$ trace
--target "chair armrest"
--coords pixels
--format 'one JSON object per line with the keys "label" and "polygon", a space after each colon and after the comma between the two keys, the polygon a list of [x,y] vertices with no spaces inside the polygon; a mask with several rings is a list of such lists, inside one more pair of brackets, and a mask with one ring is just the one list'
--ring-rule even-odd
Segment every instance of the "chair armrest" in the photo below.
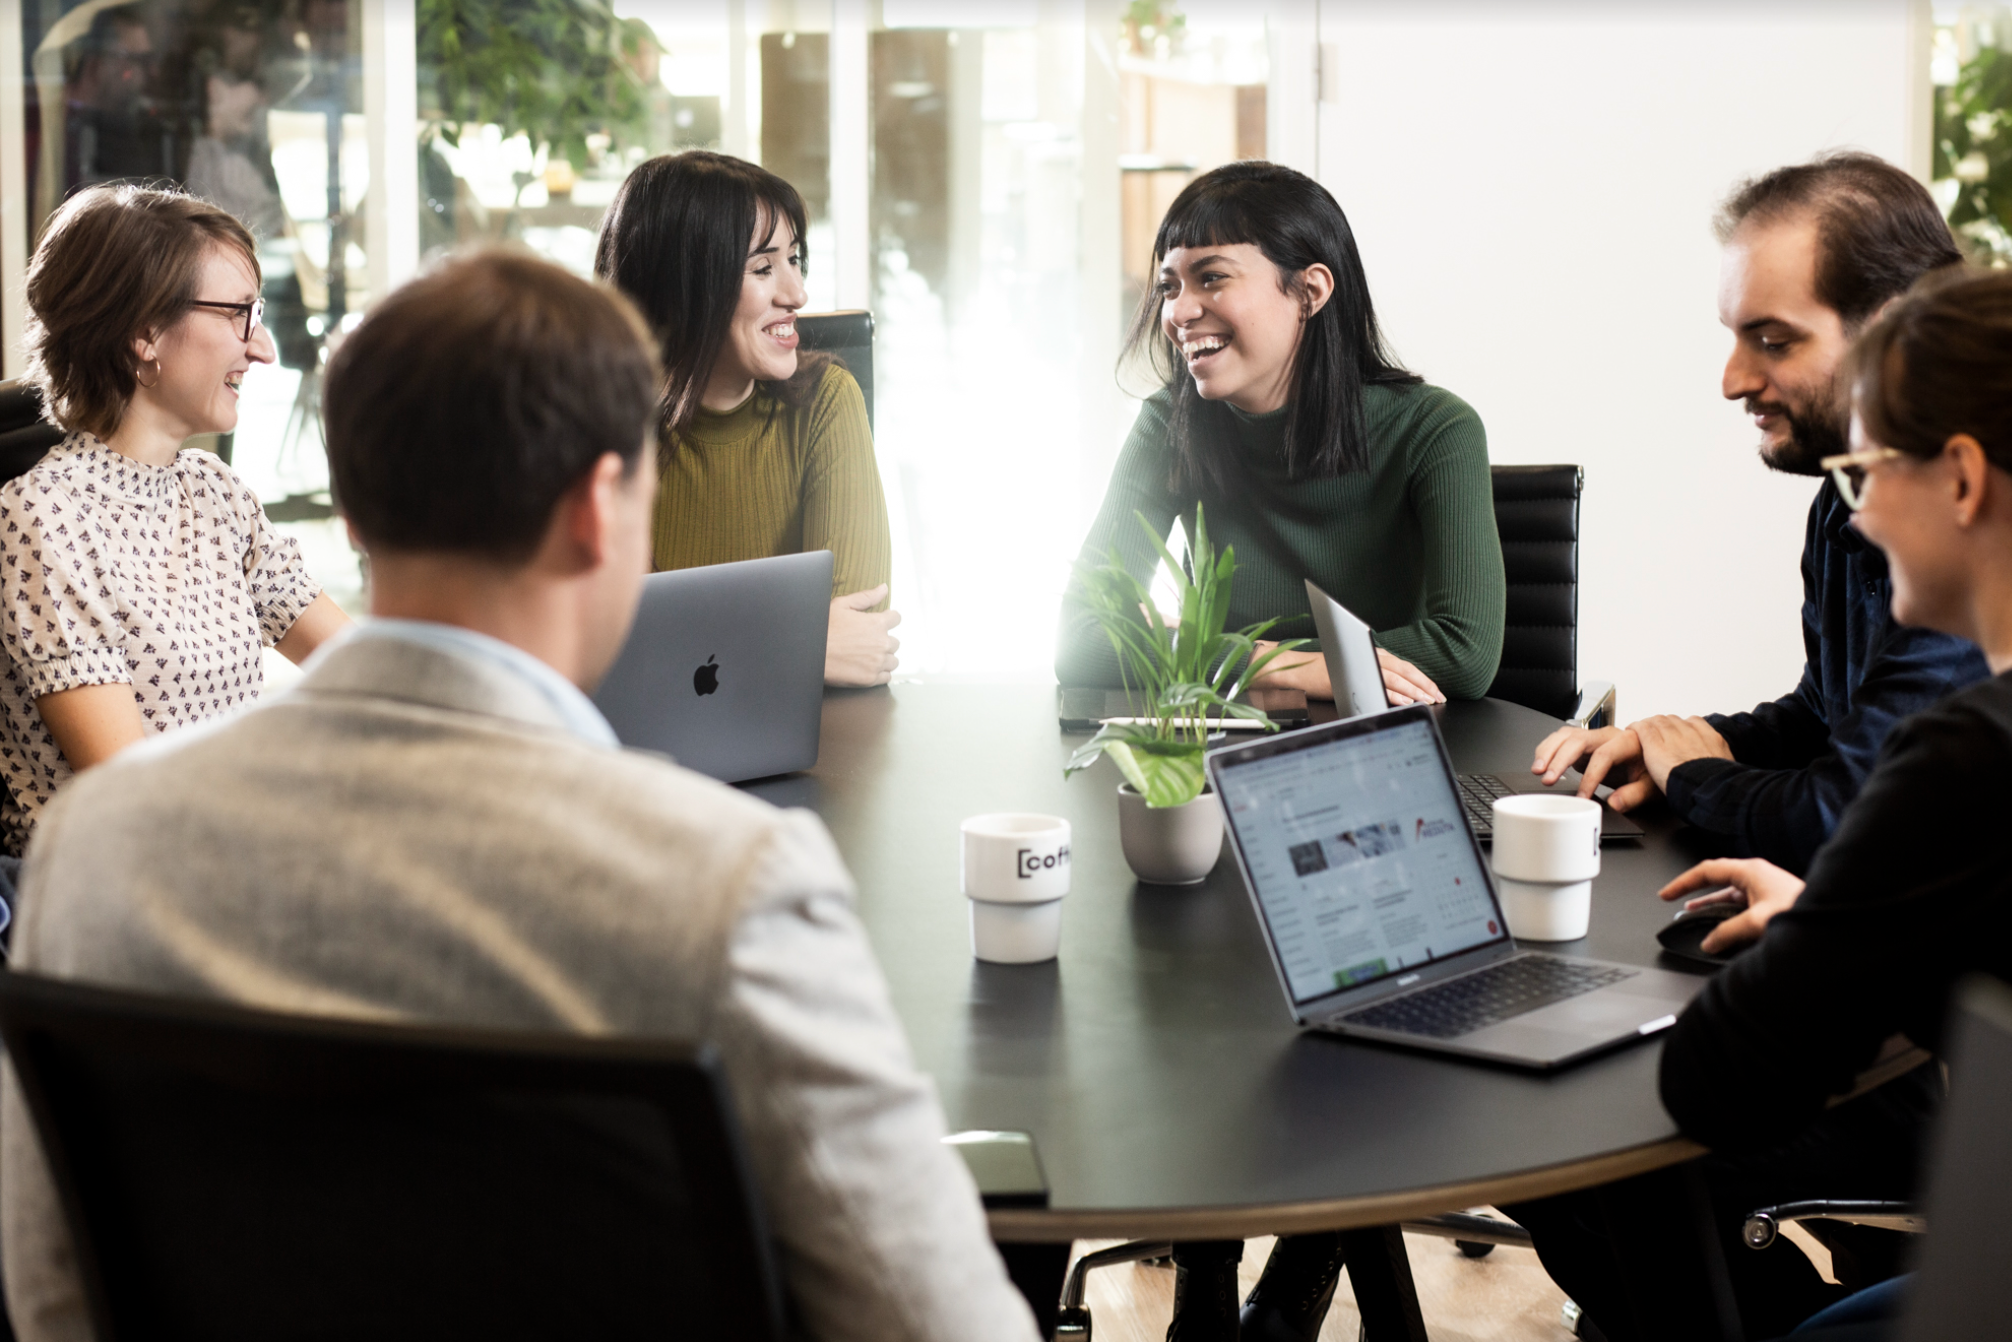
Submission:
{"label": "chair armrest", "polygon": [[1058,1325],[1054,1334],[1055,1342],[1085,1342],[1093,1336],[1089,1310],[1083,1305],[1087,1273],[1095,1268],[1171,1256],[1173,1244],[1165,1241],[1132,1241],[1085,1254],[1071,1268],[1061,1295]]}
{"label": "chair armrest", "polygon": [[1617,725],[1617,689],[1612,681],[1594,681],[1582,686],[1578,704],[1567,725],[1584,728],[1595,728]]}
{"label": "chair armrest", "polygon": [[1824,1219],[1910,1233],[1925,1233],[1926,1219],[1913,1204],[1881,1201],[1830,1201],[1815,1200],[1788,1203],[1757,1209],[1744,1220],[1742,1239],[1752,1249],[1765,1249],[1775,1241],[1782,1225],[1807,1220]]}
{"label": "chair armrest", "polygon": [[1450,1213],[1402,1223],[1401,1228],[1406,1233],[1434,1236],[1471,1243],[1527,1248],[1534,1246],[1531,1232],[1511,1220],[1463,1213]]}

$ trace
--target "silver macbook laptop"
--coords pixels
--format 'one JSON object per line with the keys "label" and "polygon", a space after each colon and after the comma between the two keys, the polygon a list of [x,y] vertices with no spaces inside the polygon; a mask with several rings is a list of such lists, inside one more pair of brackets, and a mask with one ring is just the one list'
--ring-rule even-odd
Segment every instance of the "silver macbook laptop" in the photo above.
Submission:
{"label": "silver macbook laptop", "polygon": [[807,769],[818,757],[833,555],[822,551],[656,573],[647,577],[631,635],[593,699],[625,746],[668,753],[678,764],[732,783]]}
{"label": "silver macbook laptop", "polygon": [[1224,747],[1207,755],[1207,771],[1228,817],[1232,844],[1294,1020],[1313,1029],[1540,1069],[1553,1068],[1667,1028],[1703,980],[1662,970],[1519,950],[1509,936],[1488,868],[1469,826],[1430,707],[1419,705]]}
{"label": "silver macbook laptop", "polygon": [[[1308,579],[1305,586],[1339,713],[1343,719],[1387,710],[1390,705],[1370,627]],[[1492,800],[1512,794],[1550,792],[1535,775],[1513,772],[1507,776],[1492,774],[1462,774],[1458,779],[1463,806],[1476,837],[1485,843],[1492,841]],[[1602,799],[1602,840],[1639,839],[1645,834],[1639,824],[1606,805]]]}

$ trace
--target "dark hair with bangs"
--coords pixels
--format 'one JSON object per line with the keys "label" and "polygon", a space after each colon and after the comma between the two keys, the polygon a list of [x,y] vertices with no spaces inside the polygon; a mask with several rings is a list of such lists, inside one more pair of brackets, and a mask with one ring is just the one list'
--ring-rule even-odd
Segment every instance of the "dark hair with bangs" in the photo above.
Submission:
{"label": "dark hair with bangs", "polygon": [[1176,454],[1175,485],[1226,495],[1246,484],[1228,444],[1227,408],[1200,397],[1175,344],[1162,333],[1158,270],[1170,250],[1207,246],[1253,244],[1277,268],[1282,292],[1299,293],[1304,270],[1323,263],[1334,275],[1335,287],[1327,303],[1303,324],[1292,373],[1285,422],[1286,469],[1292,479],[1329,478],[1365,470],[1370,462],[1362,392],[1367,385],[1413,385],[1422,380],[1395,362],[1380,333],[1352,229],[1334,197],[1315,180],[1290,168],[1263,161],[1243,161],[1220,167],[1195,179],[1173,200],[1155,238],[1152,266],[1155,278],[1135,317],[1127,343],[1128,353],[1145,351],[1171,396],[1170,430]]}
{"label": "dark hair with bangs", "polygon": [[1969,272],[1957,270],[1932,274],[1878,319],[1855,344],[1848,368],[1856,412],[1868,439],[1923,461],[1935,459],[1954,435],[1967,434],[1978,441],[1993,466],[2012,472],[2012,271]]}
{"label": "dark hair with bangs", "polygon": [[[607,212],[596,244],[595,275],[622,290],[641,310],[657,338],[664,379],[659,412],[659,437],[668,455],[676,434],[690,425],[725,344],[740,297],[754,233],[759,223],[769,230],[756,247],[767,247],[786,226],[807,271],[807,217],[801,196],[788,181],[750,162],[710,151],[690,150],[644,161],[620,186]],[[800,353],[797,373],[785,383],[760,382],[759,387],[792,408],[807,402],[831,356]]]}
{"label": "dark hair with bangs", "polygon": [[1857,330],[1885,303],[1904,292],[1925,273],[1961,263],[1962,257],[1949,228],[1928,190],[1910,174],[1874,155],[1858,151],[1836,151],[1802,164],[1782,167],[1742,183],[1719,208],[1714,227],[1721,244],[1728,243],[1744,224],[1766,225],[1805,215],[1816,221],[1819,250],[1814,281],[1816,298],[1839,315],[1847,332]]}

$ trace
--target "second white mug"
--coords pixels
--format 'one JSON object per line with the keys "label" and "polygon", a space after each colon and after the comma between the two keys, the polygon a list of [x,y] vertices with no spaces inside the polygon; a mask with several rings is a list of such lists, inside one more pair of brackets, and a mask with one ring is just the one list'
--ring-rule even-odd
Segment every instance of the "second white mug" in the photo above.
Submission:
{"label": "second white mug", "polygon": [[1586,935],[1590,925],[1591,881],[1600,871],[1601,808],[1597,802],[1572,796],[1516,795],[1495,800],[1491,862],[1509,931],[1519,940],[1554,942],[1576,940]]}

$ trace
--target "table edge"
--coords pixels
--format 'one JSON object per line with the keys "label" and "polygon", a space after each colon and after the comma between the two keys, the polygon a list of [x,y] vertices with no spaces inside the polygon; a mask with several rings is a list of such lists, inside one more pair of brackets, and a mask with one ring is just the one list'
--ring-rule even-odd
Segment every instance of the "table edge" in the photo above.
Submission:
{"label": "table edge", "polygon": [[1706,1148],[1679,1136],[1586,1159],[1498,1176],[1361,1197],[1209,1208],[1121,1209],[995,1209],[986,1215],[994,1239],[1001,1242],[1059,1242],[1077,1239],[1220,1239],[1381,1226],[1484,1205],[1497,1205],[1574,1191],[1681,1163],[1706,1153]]}

